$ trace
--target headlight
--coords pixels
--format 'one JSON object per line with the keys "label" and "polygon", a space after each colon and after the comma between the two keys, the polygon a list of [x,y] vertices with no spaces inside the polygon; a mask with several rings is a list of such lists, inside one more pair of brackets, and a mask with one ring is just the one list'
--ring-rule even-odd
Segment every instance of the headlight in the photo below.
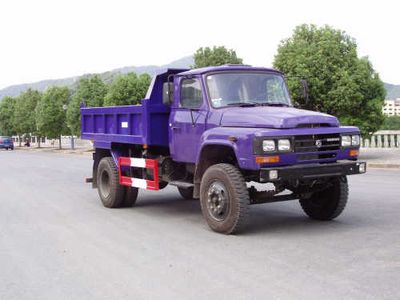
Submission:
{"label": "headlight", "polygon": [[264,140],[262,144],[262,148],[264,152],[270,152],[275,151],[275,141],[273,140]]}
{"label": "headlight", "polygon": [[278,141],[278,150],[281,151],[289,151],[291,150],[291,146],[290,141],[289,139],[281,139],[279,140]]}
{"label": "headlight", "polygon": [[360,144],[360,136],[358,135],[354,135],[352,136],[352,140],[351,142],[352,146],[359,146]]}
{"label": "headlight", "polygon": [[343,135],[341,138],[341,146],[343,147],[347,147],[351,146],[352,140],[351,136],[349,135]]}

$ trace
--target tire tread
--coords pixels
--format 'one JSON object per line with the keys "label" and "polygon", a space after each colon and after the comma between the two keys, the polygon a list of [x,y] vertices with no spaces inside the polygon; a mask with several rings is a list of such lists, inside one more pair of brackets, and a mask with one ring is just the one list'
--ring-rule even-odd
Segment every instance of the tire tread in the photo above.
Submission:
{"label": "tire tread", "polygon": [[[303,210],[310,218],[318,220],[326,221],[331,220],[339,216],[343,211],[346,206],[348,200],[349,190],[347,180],[340,178],[335,179],[334,191],[330,200],[330,201],[334,201],[333,207],[329,207],[324,210],[320,209],[316,209],[311,205],[309,199],[300,199],[300,204]],[[318,194],[311,196],[314,197],[318,197]]]}
{"label": "tire tread", "polygon": [[[116,166],[112,157],[104,157],[99,161],[98,176],[99,176],[101,169],[101,164],[107,164],[110,170],[111,190],[110,197],[111,197],[110,201],[104,201],[101,196],[100,189],[99,190],[99,195],[101,199],[104,206],[110,208],[118,208],[122,206],[124,199],[124,193],[125,195],[124,187],[119,184],[119,174],[117,166]],[[98,177],[98,184],[100,181]]]}
{"label": "tire tread", "polygon": [[[249,194],[247,188],[246,183],[241,173],[238,168],[233,165],[225,163],[221,163],[212,166],[207,170],[203,176],[203,178],[207,178],[209,173],[214,171],[221,171],[227,175],[229,181],[233,188],[235,195],[233,195],[237,201],[230,202],[236,204],[236,215],[232,218],[234,218],[234,222],[232,226],[226,230],[220,232],[227,234],[233,234],[238,233],[243,230],[247,222],[249,211],[249,207],[250,201]],[[214,228],[211,229],[218,231]],[[203,201],[201,201],[203,207]],[[207,210],[205,207],[203,210]],[[203,194],[203,192],[200,193]]]}

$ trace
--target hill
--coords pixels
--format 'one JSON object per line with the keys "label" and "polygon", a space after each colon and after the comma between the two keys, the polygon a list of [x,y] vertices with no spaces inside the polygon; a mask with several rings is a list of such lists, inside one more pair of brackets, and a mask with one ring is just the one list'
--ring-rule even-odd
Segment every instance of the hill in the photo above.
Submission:
{"label": "hill", "polygon": [[[120,74],[125,74],[130,72],[134,72],[138,74],[149,73],[147,74],[154,75],[159,69],[170,68],[189,68],[193,63],[193,58],[190,56],[188,56],[172,62],[168,64],[159,66],[154,65],[142,66],[133,66],[123,67],[99,74],[104,81],[108,83],[112,81],[114,77]],[[82,77],[93,75],[94,74],[83,74],[85,75],[71,77],[60,79],[45,80],[37,82],[23,84],[13,85],[0,90],[0,102],[3,97],[8,96],[17,96],[23,92],[30,88],[41,91],[44,91],[47,87],[52,86],[68,86],[73,88],[77,81]]]}
{"label": "hill", "polygon": [[397,85],[385,83],[385,88],[387,92],[386,99],[389,99],[393,100],[399,98],[400,98],[400,85]]}
{"label": "hill", "polygon": [[[172,62],[168,64],[159,66],[154,65],[140,66],[129,66],[116,69],[99,74],[105,82],[110,83],[114,77],[120,74],[125,74],[130,72],[134,72],[138,74],[149,73],[147,74],[154,75],[159,69],[168,68],[188,68],[194,63],[192,55]],[[13,85],[0,90],[0,102],[4,96],[16,96],[30,88],[41,91],[43,91],[50,86],[68,86],[73,88],[78,80],[82,77],[93,75],[94,74],[84,74],[84,75],[65,78],[61,79],[45,80],[37,82],[24,84]],[[400,85],[385,83],[385,86],[387,93],[386,99],[393,99],[400,98]]]}

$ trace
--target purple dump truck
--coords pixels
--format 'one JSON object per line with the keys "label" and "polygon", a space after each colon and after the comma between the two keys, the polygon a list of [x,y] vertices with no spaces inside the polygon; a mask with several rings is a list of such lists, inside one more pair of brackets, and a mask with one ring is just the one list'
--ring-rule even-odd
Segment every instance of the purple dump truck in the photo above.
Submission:
{"label": "purple dump truck", "polygon": [[330,115],[300,109],[293,107],[283,74],[277,70],[240,65],[226,65],[191,70],[169,69],[159,73],[154,77],[147,94],[141,105],[91,108],[81,107],[82,138],[94,141],[95,151],[93,155],[93,177],[88,180],[96,188],[104,206],[112,208],[135,205],[139,189],[161,190],[169,184],[177,187],[184,199],[200,199],[202,213],[208,224],[214,231],[227,234],[236,233],[244,227],[250,205],[277,201],[298,200],[305,213],[311,218],[319,220],[330,220],[341,214],[348,200],[348,185],[346,176],[366,172],[366,163],[357,161],[360,144],[360,133],[357,127],[341,126],[336,118]]}

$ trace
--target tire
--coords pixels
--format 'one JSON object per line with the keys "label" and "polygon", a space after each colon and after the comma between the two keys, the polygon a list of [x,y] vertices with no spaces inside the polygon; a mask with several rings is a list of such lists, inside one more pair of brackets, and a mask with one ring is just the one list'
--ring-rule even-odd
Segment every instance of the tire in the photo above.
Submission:
{"label": "tire", "polygon": [[192,200],[193,198],[193,194],[194,188],[192,187],[188,188],[184,188],[178,187],[178,190],[180,194],[184,199],[188,200]]}
{"label": "tire", "polygon": [[339,216],[343,211],[346,205],[348,198],[348,185],[346,177],[342,177],[333,179],[331,183],[333,185],[322,191],[318,192],[312,194],[311,197],[300,199],[300,203],[303,210],[311,219],[326,221],[331,220]]}
{"label": "tire", "polygon": [[124,187],[124,198],[121,204],[121,207],[131,207],[135,205],[137,200],[139,189],[134,187]]}
{"label": "tire", "polygon": [[168,186],[168,182],[164,181],[159,181],[159,190],[163,189]]}
{"label": "tire", "polygon": [[97,175],[98,193],[102,202],[105,207],[110,208],[116,208],[121,207],[124,201],[124,197],[125,191],[124,186],[119,185],[119,176],[117,167],[114,162],[113,158],[109,157],[105,157],[100,160],[98,167]]}
{"label": "tire", "polygon": [[211,229],[217,232],[227,234],[232,234],[237,233],[242,230],[246,223],[250,201],[246,183],[240,171],[233,165],[223,163],[214,165],[208,168],[202,178],[200,189],[200,201],[202,213],[208,224]]}

